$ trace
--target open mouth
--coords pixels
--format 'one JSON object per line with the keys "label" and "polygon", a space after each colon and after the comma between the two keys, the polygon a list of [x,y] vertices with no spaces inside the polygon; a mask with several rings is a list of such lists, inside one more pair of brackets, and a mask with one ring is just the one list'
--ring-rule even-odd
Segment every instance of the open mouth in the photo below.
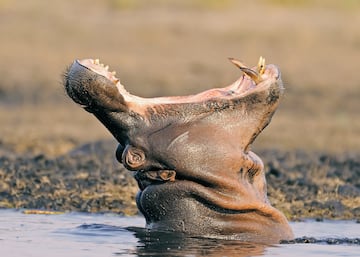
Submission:
{"label": "open mouth", "polygon": [[[279,69],[274,65],[270,64],[266,65],[264,57],[260,57],[256,66],[250,68],[238,60],[232,58],[228,59],[243,72],[242,76],[236,81],[227,87],[211,89],[194,95],[147,98],[140,97],[130,94],[121,83],[115,72],[111,72],[108,66],[103,64],[97,59],[90,59],[76,60],[65,74],[64,85],[69,96],[77,103],[96,116],[114,136],[121,146],[117,152],[117,156],[122,157],[125,149],[134,149],[145,152],[139,166],[126,159],[117,158],[128,169],[137,172],[135,176],[142,190],[153,184],[159,184],[181,180],[195,180],[199,183],[208,183],[183,173],[184,170],[191,170],[192,167],[180,169],[178,163],[172,163],[172,156],[168,161],[167,156],[174,153],[175,158],[190,158],[192,147],[186,148],[186,141],[193,136],[194,143],[202,152],[206,152],[222,138],[221,143],[225,146],[219,148],[216,156],[220,163],[223,157],[222,152],[233,153],[225,147],[234,148],[247,156],[250,146],[260,132],[267,126],[276,107],[283,88]],[[191,158],[204,162],[205,157],[199,155]],[[154,151],[149,145],[154,148],[159,148],[159,156],[155,156]],[[134,151],[135,161],[138,155]],[[146,155],[151,151],[150,158]],[[194,138],[201,138],[198,142]]]}
{"label": "open mouth", "polygon": [[77,60],[78,63],[87,68],[98,74],[103,76],[112,81],[112,82],[116,84],[120,82],[120,80],[119,79],[115,77],[116,73],[115,71],[110,72],[109,70],[109,66],[104,64],[100,63],[99,59],[84,59],[82,60]]}
{"label": "open mouth", "polygon": [[152,104],[174,104],[198,102],[203,102],[215,98],[230,99],[236,97],[243,97],[253,92],[262,90],[276,82],[280,79],[280,72],[275,65],[266,65],[264,57],[260,57],[257,66],[250,68],[248,67],[240,61],[233,58],[228,59],[241,70],[245,74],[232,84],[223,88],[214,88],[194,95],[146,98],[136,96],[129,93],[120,82],[120,79],[115,76],[117,72],[113,71],[109,71],[109,66],[100,63],[99,59],[89,59],[77,60],[76,62],[82,66],[110,80],[118,90],[126,102],[134,102],[140,105]]}

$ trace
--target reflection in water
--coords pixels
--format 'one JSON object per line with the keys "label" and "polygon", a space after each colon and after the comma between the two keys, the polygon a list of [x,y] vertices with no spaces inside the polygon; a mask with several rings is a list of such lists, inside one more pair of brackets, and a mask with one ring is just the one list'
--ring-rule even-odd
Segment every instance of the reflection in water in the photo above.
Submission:
{"label": "reflection in water", "polygon": [[[282,241],[280,245],[265,245],[254,243],[244,242],[237,240],[225,240],[209,238],[191,237],[181,233],[160,231],[153,231],[140,227],[124,227],[93,223],[95,224],[84,224],[79,226],[74,229],[63,232],[79,236],[92,237],[89,241],[96,242],[104,242],[104,237],[115,237],[113,241],[117,251],[113,252],[113,255],[144,256],[257,256],[268,255],[272,252],[281,252],[281,250],[288,254],[289,250],[285,245],[297,244],[296,248],[300,247],[305,244],[311,244],[314,246],[306,247],[304,246],[302,251],[315,251],[313,248],[317,249],[327,245],[341,245],[345,246],[350,245],[355,246],[360,244],[360,238],[328,238],[319,238],[303,236],[289,241]],[[129,241],[132,236],[136,240]],[[347,249],[348,252],[351,253],[351,249]],[[96,241],[94,237],[99,237]]]}
{"label": "reflection in water", "polygon": [[189,237],[180,233],[164,232],[150,231],[142,228],[132,227],[129,230],[134,232],[134,234],[139,240],[137,248],[137,254],[140,256],[146,255],[151,256],[226,256],[254,256],[263,255],[266,245],[243,242],[234,240],[226,240],[203,238]]}
{"label": "reflection in water", "polygon": [[309,220],[302,222],[292,222],[291,225],[297,238],[280,244],[268,246],[237,241],[187,237],[181,233],[152,232],[143,228],[144,222],[143,217],[125,217],[117,215],[98,214],[71,213],[60,215],[26,215],[21,212],[13,210],[0,210],[0,242],[1,256],[13,257],[24,256],[50,256],[55,257],[72,256],[76,257],[83,256],[91,257],[106,256],[221,256],[292,256],[296,257],[311,256],[345,256],[358,257],[360,242],[360,224],[355,221],[329,221],[317,222]]}

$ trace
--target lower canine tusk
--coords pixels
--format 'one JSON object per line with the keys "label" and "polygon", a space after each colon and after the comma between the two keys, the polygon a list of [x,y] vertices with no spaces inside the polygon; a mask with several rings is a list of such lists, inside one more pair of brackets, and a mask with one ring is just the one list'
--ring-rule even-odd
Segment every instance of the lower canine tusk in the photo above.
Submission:
{"label": "lower canine tusk", "polygon": [[241,62],[240,61],[233,58],[229,58],[230,61],[235,65],[242,71],[247,75],[257,84],[259,84],[262,80],[261,75],[257,72],[247,67]]}

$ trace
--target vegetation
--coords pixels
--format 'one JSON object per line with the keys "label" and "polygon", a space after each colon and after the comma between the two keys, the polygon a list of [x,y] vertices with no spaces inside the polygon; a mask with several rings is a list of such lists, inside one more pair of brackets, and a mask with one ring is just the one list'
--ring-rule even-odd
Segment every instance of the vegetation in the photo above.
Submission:
{"label": "vegetation", "polygon": [[359,88],[360,80],[358,52],[360,48],[358,1],[347,0],[339,1],[306,1],[271,0],[247,1],[164,1],[160,0],[144,1],[113,0],[39,1],[11,1],[1,0],[0,5],[0,32],[3,36],[0,47],[0,124],[1,144],[15,151],[44,153],[52,155],[62,154],[82,143],[112,137],[97,121],[67,99],[61,85],[61,74],[75,58],[99,58],[113,69],[130,92],[144,96],[153,96],[196,93],[209,88],[228,85],[240,76],[240,72],[227,62],[227,57],[240,58],[250,65],[255,64],[260,55],[265,56],[267,63],[275,63],[281,68],[286,89],[285,97],[271,124],[257,140],[255,148],[299,149],[338,152],[360,150]]}

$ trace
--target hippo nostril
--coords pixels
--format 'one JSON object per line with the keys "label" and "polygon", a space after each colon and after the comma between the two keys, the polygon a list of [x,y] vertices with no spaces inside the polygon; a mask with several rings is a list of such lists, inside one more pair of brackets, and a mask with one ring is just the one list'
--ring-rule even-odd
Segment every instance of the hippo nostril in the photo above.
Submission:
{"label": "hippo nostril", "polygon": [[128,144],[122,154],[122,162],[126,168],[127,168],[130,170],[138,170],[143,167],[146,161],[146,159],[144,151],[138,148],[134,147]]}

